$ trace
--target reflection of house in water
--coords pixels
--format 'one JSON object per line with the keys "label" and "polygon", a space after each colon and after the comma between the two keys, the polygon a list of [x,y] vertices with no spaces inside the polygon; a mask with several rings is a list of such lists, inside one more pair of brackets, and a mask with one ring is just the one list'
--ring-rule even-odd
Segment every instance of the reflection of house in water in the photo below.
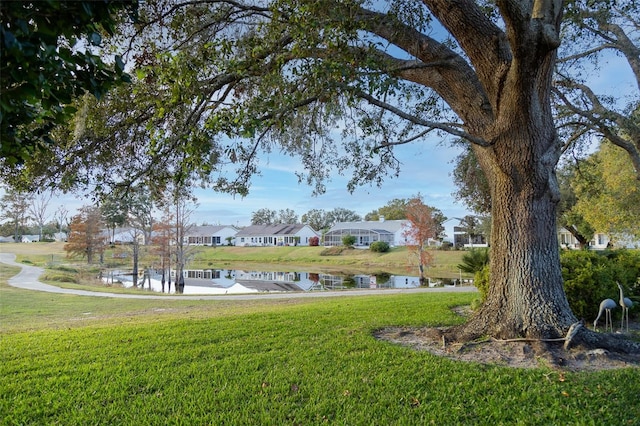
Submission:
{"label": "reflection of house in water", "polygon": [[[261,292],[278,291],[306,291],[333,290],[353,288],[412,288],[420,286],[417,277],[385,275],[380,276],[360,275],[338,275],[302,272],[225,270],[221,269],[209,269],[205,270],[184,270],[186,286],[229,288],[236,284]],[[175,271],[172,271],[172,276],[175,277]]]}
{"label": "reflection of house in water", "polygon": [[[419,287],[418,277],[408,276],[381,275],[373,276],[363,274],[359,275],[338,275],[318,273],[270,271],[251,271],[224,269],[206,269],[204,270],[184,270],[185,282],[185,294],[265,292],[290,292],[336,290],[355,288],[359,289],[374,288],[414,288]],[[171,270],[172,282],[175,282],[175,270]]]}
{"label": "reflection of house in water", "polygon": [[[331,274],[302,272],[260,271],[250,271],[226,269],[206,269],[194,270],[189,269],[184,270],[185,280],[185,287],[178,289],[178,293],[203,295],[281,292],[304,292],[352,289],[397,288],[419,288],[418,276],[400,276],[385,274],[372,275],[358,274],[335,275]],[[137,288],[160,292],[175,293],[176,271],[171,269],[171,278],[167,277],[164,287],[161,283],[161,271],[154,271],[149,282],[140,275]],[[109,282],[121,282],[124,287],[129,287],[133,285],[131,273],[123,271],[110,271],[105,280]]]}

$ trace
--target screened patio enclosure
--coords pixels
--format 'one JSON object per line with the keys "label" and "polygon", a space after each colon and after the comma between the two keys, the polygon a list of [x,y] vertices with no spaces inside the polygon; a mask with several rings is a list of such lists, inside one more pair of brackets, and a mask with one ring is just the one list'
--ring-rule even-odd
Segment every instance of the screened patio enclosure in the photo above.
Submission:
{"label": "screened patio enclosure", "polygon": [[338,246],[342,245],[342,238],[348,235],[350,235],[356,238],[355,246],[367,246],[374,242],[378,241],[387,242],[390,246],[394,245],[394,233],[386,230],[380,229],[345,228],[330,231],[324,235],[324,246]]}

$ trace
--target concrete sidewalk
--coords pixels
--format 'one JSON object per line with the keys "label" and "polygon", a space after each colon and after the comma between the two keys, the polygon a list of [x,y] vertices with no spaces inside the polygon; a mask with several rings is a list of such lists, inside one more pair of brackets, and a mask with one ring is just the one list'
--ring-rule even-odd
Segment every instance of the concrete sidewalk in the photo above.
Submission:
{"label": "concrete sidewalk", "polygon": [[249,300],[272,299],[282,299],[324,297],[364,296],[390,294],[424,293],[433,292],[477,292],[476,288],[471,286],[405,289],[376,289],[331,291],[276,293],[245,295],[201,295],[158,295],[146,294],[142,295],[101,292],[61,288],[37,281],[44,270],[42,268],[16,263],[14,253],[0,253],[0,262],[22,268],[21,272],[8,280],[9,285],[21,289],[54,293],[84,296],[136,299],[177,300]]}

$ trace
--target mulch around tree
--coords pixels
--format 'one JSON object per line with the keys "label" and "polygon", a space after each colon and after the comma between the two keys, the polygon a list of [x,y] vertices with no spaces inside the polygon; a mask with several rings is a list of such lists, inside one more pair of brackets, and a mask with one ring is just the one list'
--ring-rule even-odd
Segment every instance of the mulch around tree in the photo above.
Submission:
{"label": "mulch around tree", "polygon": [[[516,368],[533,368],[548,367],[565,371],[594,371],[621,368],[640,368],[640,353],[624,354],[611,352],[604,349],[584,349],[579,346],[565,350],[562,342],[542,345],[535,342],[525,341],[503,341],[492,339],[470,342],[464,344],[443,342],[441,337],[442,328],[387,327],[376,331],[373,336],[378,339],[402,345],[421,351],[427,351],[435,355],[463,362],[472,362]],[[634,321],[629,324],[629,335],[635,339],[640,338],[640,322]],[[461,315],[466,315],[466,311],[458,311]]]}

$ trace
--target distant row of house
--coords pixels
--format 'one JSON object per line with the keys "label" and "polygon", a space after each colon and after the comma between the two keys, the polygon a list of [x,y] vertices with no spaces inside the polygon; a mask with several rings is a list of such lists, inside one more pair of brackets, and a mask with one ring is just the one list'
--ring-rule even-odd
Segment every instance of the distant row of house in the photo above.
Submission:
{"label": "distant row of house", "polygon": [[[373,242],[382,241],[387,243],[391,246],[404,246],[411,243],[404,234],[410,222],[406,220],[381,220],[375,221],[341,222],[334,224],[323,236],[308,225],[302,224],[255,225],[237,229],[235,226],[215,225],[192,226],[185,234],[185,243],[192,245],[214,246],[219,245],[250,246],[309,246],[312,238],[318,238],[322,246],[339,246],[343,244],[343,237],[349,235],[356,238],[355,245],[359,247],[367,247]],[[469,235],[463,227],[454,226],[453,245],[458,248],[488,247],[487,238],[483,235]],[[580,248],[578,241],[563,227],[558,233],[558,242],[563,248],[574,249]],[[611,247],[611,239],[606,234],[596,233],[589,245],[589,249],[602,250]],[[437,246],[441,245],[441,241],[433,240],[432,245]],[[633,243],[625,243],[621,246],[634,247]]]}
{"label": "distant row of house", "polygon": [[[221,245],[250,246],[309,246],[315,238],[324,246],[337,246],[343,244],[342,237],[349,235],[356,237],[356,246],[368,246],[375,241],[385,241],[391,246],[407,245],[407,241],[403,236],[404,226],[409,222],[404,220],[395,220],[387,221],[382,220],[378,221],[352,222],[335,223],[323,236],[308,225],[301,224],[252,225],[240,228],[230,225],[213,225],[191,226],[185,232],[184,243],[191,245],[216,246]],[[117,230],[113,234],[113,243],[130,243],[133,233],[122,230]]]}
{"label": "distant row of house", "polygon": [[[355,246],[366,247],[377,241],[383,241],[392,246],[403,246],[410,243],[403,234],[409,222],[405,220],[382,220],[376,221],[340,222],[333,225],[323,236],[306,224],[253,225],[241,228],[230,225],[212,225],[192,226],[185,233],[184,243],[191,245],[214,246],[226,245],[245,246],[310,246],[312,239],[317,238],[323,246],[342,246],[343,237],[349,235],[356,238]],[[483,235],[469,235],[462,227],[454,227],[453,244],[456,248],[487,247],[487,238]],[[125,229],[118,229],[109,233],[109,240],[114,243],[131,243],[133,238],[144,238],[141,234]],[[558,242],[563,248],[576,249],[580,248],[579,243],[568,230],[561,228],[558,233]],[[590,249],[601,250],[611,246],[611,240],[607,234],[597,233],[589,245]],[[21,242],[34,242],[40,240],[37,235],[24,235]],[[634,242],[618,242],[618,246],[634,247]],[[441,245],[440,241],[433,240],[433,245]],[[13,242],[13,238],[4,238],[3,240]]]}
{"label": "distant row of house", "polygon": [[329,246],[335,246],[342,245],[342,237],[349,235],[356,237],[356,246],[367,246],[376,241],[384,241],[393,246],[405,245],[406,241],[402,234],[404,221],[398,220],[391,221],[342,222],[334,224],[323,236],[308,225],[302,224],[254,225],[238,229],[232,226],[194,226],[186,234],[186,243],[194,245],[212,245],[229,244],[237,246],[309,246],[313,238],[320,240],[322,245]]}

